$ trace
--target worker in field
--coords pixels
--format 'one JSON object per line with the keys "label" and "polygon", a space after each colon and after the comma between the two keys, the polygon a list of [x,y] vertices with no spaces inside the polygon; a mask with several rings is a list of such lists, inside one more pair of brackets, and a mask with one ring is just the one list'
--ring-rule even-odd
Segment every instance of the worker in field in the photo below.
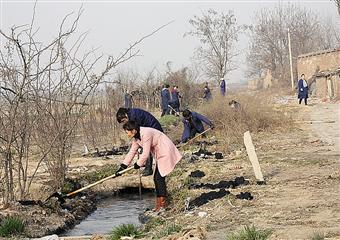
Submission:
{"label": "worker in field", "polygon": [[161,117],[165,115],[169,115],[170,113],[169,103],[172,101],[172,97],[170,91],[170,86],[167,84],[166,83],[161,91],[161,106],[162,110]]}
{"label": "worker in field", "polygon": [[[153,128],[163,132],[161,125],[157,119],[150,113],[144,110],[137,108],[130,108],[132,109],[124,108],[119,108],[116,114],[116,118],[119,123],[125,123],[129,121],[134,121],[140,126]],[[153,157],[150,153],[148,160],[146,161],[145,168],[142,174],[143,176],[147,176],[152,175],[153,171],[152,167],[153,165]]]}
{"label": "worker in field", "polygon": [[150,154],[154,155],[156,164],[154,176],[154,181],[156,193],[156,205],[154,211],[159,212],[166,208],[167,198],[167,189],[165,179],[166,176],[172,172],[178,162],[181,160],[182,156],[172,141],[162,132],[156,129],[147,127],[141,127],[134,121],[129,121],[123,124],[123,128],[128,136],[132,139],[131,147],[128,153],[124,159],[120,167],[117,171],[117,173],[127,168],[131,163],[137,153],[139,148],[142,147],[143,151],[138,160],[134,164],[134,168],[137,169],[144,166]]}
{"label": "worker in field", "polygon": [[203,122],[207,124],[212,130],[214,127],[213,123],[207,118],[204,116],[196,112],[191,111],[187,109],[183,111],[183,118],[184,130],[182,136],[181,142],[184,143],[191,139],[198,133],[202,133],[204,130]]}

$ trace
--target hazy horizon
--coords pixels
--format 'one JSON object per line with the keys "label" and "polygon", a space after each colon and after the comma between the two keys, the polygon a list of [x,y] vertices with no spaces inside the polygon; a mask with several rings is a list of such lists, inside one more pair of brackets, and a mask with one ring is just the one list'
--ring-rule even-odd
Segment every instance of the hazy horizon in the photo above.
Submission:
{"label": "hazy horizon", "polygon": [[[195,48],[199,46],[199,40],[193,37],[183,37],[184,33],[191,30],[189,19],[210,8],[220,11],[233,10],[239,24],[251,24],[255,13],[262,8],[272,8],[278,4],[294,3],[312,10],[323,16],[332,18],[334,22],[340,21],[335,4],[329,0],[319,1],[97,1],[37,1],[35,27],[39,27],[38,38],[45,42],[54,38],[58,31],[58,27],[64,17],[71,12],[77,12],[81,6],[85,10],[80,19],[77,35],[89,30],[85,47],[89,49],[99,47],[99,53],[118,55],[122,51],[137,40],[170,21],[175,21],[142,42],[140,46],[142,56],[126,63],[119,68],[127,70],[134,69],[143,74],[155,67],[161,71],[165,68],[166,62],[171,61],[174,70],[190,65]],[[16,25],[29,24],[32,18],[34,1],[7,1],[1,0],[0,6],[1,10],[0,28],[8,34],[11,26]],[[247,47],[247,36],[242,36],[238,43],[238,48],[242,53],[238,59],[240,68],[228,74],[227,79],[231,82],[237,82],[245,79],[243,74],[246,68],[245,63],[245,51]],[[1,45],[4,40],[1,36]]]}

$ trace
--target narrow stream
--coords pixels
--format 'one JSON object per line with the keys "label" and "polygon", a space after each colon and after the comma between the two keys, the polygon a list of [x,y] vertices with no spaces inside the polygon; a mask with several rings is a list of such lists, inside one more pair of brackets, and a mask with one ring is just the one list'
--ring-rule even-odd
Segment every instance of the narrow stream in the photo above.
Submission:
{"label": "narrow stream", "polygon": [[142,201],[137,194],[126,194],[119,196],[115,196],[108,198],[102,200],[97,206],[97,210],[91,214],[84,220],[79,224],[72,229],[63,234],[65,236],[76,236],[98,234],[109,234],[113,228],[122,224],[126,224],[131,223],[135,225],[139,225],[141,224],[138,219],[138,215],[143,212],[144,208],[152,208],[154,204],[155,198],[153,193],[146,193],[142,195]]}

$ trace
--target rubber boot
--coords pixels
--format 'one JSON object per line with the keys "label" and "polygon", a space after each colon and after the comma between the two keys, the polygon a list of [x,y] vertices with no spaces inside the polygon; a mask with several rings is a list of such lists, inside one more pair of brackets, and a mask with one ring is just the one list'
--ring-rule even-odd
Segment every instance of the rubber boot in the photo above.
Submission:
{"label": "rubber boot", "polygon": [[157,212],[163,211],[165,210],[166,204],[166,197],[157,197],[157,201],[156,208],[155,207],[154,212],[159,213]]}
{"label": "rubber boot", "polygon": [[142,174],[142,176],[149,176],[153,174],[153,170],[152,167],[153,161],[152,157],[149,156],[148,160],[146,161],[145,168]]}
{"label": "rubber boot", "polygon": [[160,207],[161,209],[160,203],[160,199],[161,201],[160,197],[156,197],[156,203],[155,207],[152,211],[156,212],[159,211]]}
{"label": "rubber boot", "polygon": [[167,204],[166,197],[160,197],[160,208],[161,208],[165,209],[166,207],[166,202]]}

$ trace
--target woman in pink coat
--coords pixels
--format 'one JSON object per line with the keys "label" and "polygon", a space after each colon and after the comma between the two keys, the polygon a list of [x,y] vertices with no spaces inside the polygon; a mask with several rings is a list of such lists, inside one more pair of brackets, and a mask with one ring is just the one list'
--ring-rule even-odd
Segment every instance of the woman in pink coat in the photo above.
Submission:
{"label": "woman in pink coat", "polygon": [[140,168],[140,167],[145,165],[150,153],[153,154],[156,161],[156,167],[154,173],[154,181],[157,199],[156,200],[156,206],[155,211],[158,212],[161,208],[165,208],[167,194],[165,178],[175,167],[177,163],[181,160],[182,156],[171,140],[163,133],[153,128],[141,127],[134,121],[129,121],[123,125],[123,128],[129,137],[133,138],[131,147],[123,162],[117,172],[127,168],[131,163],[139,148],[142,147],[143,151],[138,160],[134,165],[135,170]]}

